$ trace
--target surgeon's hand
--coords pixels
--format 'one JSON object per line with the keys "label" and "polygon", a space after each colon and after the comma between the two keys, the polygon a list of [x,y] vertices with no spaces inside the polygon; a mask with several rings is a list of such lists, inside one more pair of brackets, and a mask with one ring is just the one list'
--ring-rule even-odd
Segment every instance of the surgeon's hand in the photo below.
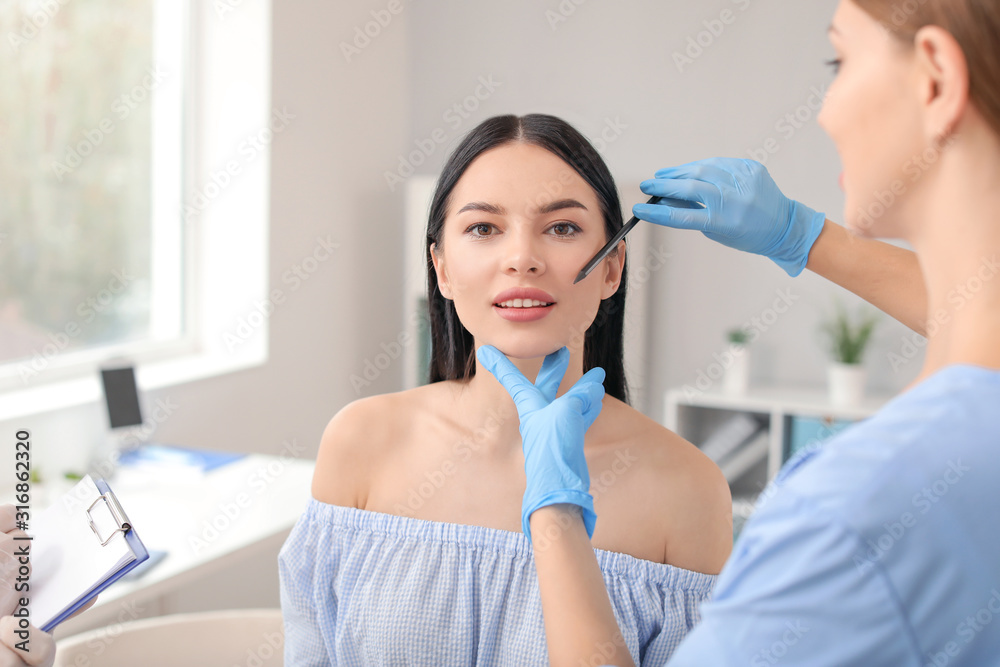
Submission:
{"label": "surgeon's hand", "polygon": [[15,536],[24,537],[26,533],[15,529],[16,510],[13,505],[8,504],[0,506],[0,617],[0,667],[20,667],[24,665],[50,667],[54,664],[56,644],[52,635],[43,632],[32,625],[27,628],[29,652],[24,652],[14,647],[25,639],[14,633],[25,631],[19,627],[18,619],[12,616],[18,605],[18,600],[24,594],[15,590],[14,586],[20,565],[16,557],[17,548],[26,542],[13,540]]}
{"label": "surgeon's hand", "polygon": [[16,644],[25,640],[14,633],[23,631],[18,625],[16,617],[6,616],[0,619],[0,667],[21,667],[25,666],[52,667],[54,663],[56,651],[55,641],[51,635],[43,632],[33,625],[29,625],[28,631],[28,652],[15,648]]}
{"label": "surgeon's hand", "polygon": [[592,537],[596,521],[586,460],[584,456],[584,435],[600,412],[605,391],[603,385],[605,371],[598,367],[587,372],[563,396],[555,397],[569,363],[570,353],[565,347],[547,356],[533,385],[496,347],[485,345],[477,349],[477,358],[508,391],[516,405],[524,454],[527,483],[522,505],[522,530],[531,541],[529,515],[541,507],[561,503],[570,503],[581,507],[588,536]]}
{"label": "surgeon's hand", "polygon": [[762,164],[752,160],[728,158],[711,158],[657,171],[654,179],[645,181],[639,186],[645,194],[699,202],[705,205],[704,210],[672,207],[663,203],[634,205],[633,213],[638,218],[669,227],[701,230],[708,238],[733,248],[769,257],[791,276],[797,276],[805,268],[810,250],[823,228],[827,216],[784,196]]}

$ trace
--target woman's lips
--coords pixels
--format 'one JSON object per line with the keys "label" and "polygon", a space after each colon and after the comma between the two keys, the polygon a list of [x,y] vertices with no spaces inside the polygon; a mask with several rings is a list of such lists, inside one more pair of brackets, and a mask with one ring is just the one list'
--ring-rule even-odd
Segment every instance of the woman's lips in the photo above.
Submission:
{"label": "woman's lips", "polygon": [[493,308],[501,318],[514,322],[529,322],[541,319],[548,315],[548,311],[555,306],[555,298],[548,293],[538,288],[525,286],[519,286],[504,290],[494,297]]}
{"label": "woman's lips", "polygon": [[841,172],[840,176],[839,177],[839,184],[841,189],[844,190],[844,172]]}
{"label": "woman's lips", "polygon": [[518,322],[526,322],[535,321],[546,317],[555,304],[551,304],[548,306],[526,307],[509,307],[505,308],[497,305],[493,306],[494,311],[502,318],[509,321]]}
{"label": "woman's lips", "polygon": [[548,293],[543,290],[537,288],[524,286],[519,286],[506,289],[495,296],[493,300],[493,304],[500,304],[519,299],[523,301],[525,299],[536,300],[545,303],[553,303],[557,300]]}

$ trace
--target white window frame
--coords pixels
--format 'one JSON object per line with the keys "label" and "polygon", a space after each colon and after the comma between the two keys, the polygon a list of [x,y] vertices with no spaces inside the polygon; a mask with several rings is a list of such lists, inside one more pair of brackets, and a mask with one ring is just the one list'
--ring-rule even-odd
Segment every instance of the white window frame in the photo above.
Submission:
{"label": "white window frame", "polygon": [[[95,348],[53,357],[41,376],[26,385],[17,374],[17,361],[5,366],[5,376],[14,368],[13,381],[0,386],[0,422],[96,401],[101,397],[98,368],[116,360],[136,364],[138,386],[147,391],[257,366],[267,361],[268,318],[259,314],[268,310],[268,243],[270,172],[270,143],[256,142],[251,159],[242,148],[249,136],[257,136],[271,124],[271,2],[265,0],[228,5],[221,13],[216,3],[157,0],[154,61],[180,76],[166,77],[154,96],[153,244],[156,249],[152,267],[153,303],[150,339],[144,342]],[[195,206],[181,234],[178,222],[197,193],[214,195],[206,206]],[[240,171],[222,188],[213,188],[213,177],[235,161]],[[177,307],[183,296],[183,336],[179,337],[182,321],[159,315]],[[186,51],[178,39],[189,20],[190,42]],[[180,280],[181,263],[164,260],[183,255],[184,280]],[[187,109],[175,104],[184,90]],[[189,14],[175,10],[181,4]]]}

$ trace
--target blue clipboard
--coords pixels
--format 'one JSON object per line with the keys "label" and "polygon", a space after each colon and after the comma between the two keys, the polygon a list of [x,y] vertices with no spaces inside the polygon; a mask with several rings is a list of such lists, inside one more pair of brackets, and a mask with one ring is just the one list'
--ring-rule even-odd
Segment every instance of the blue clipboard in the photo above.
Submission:
{"label": "blue clipboard", "polygon": [[[101,494],[93,503],[87,512],[91,527],[95,534],[93,538],[105,545],[120,532],[124,538],[135,559],[116,571],[108,578],[102,581],[82,598],[40,629],[45,632],[49,632],[117,580],[149,558],[149,554],[147,550],[106,481],[102,478],[93,478],[94,483]],[[109,511],[118,528],[106,535],[100,535],[91,517],[93,511]]]}

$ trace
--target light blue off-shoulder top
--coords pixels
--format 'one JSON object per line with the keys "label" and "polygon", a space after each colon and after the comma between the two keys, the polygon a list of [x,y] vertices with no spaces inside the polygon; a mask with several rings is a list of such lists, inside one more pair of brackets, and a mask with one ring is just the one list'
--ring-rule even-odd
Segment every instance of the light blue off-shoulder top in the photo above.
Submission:
{"label": "light blue off-shoulder top", "polygon": [[[483,527],[429,521],[322,503],[312,498],[279,553],[279,568],[285,635],[285,664],[294,667],[321,665],[426,665],[430,666],[491,665],[527,666],[548,664],[543,619],[531,545],[522,533]],[[700,618],[699,605],[710,596],[716,577],[621,554],[595,549],[619,626],[636,664],[663,665]]]}

